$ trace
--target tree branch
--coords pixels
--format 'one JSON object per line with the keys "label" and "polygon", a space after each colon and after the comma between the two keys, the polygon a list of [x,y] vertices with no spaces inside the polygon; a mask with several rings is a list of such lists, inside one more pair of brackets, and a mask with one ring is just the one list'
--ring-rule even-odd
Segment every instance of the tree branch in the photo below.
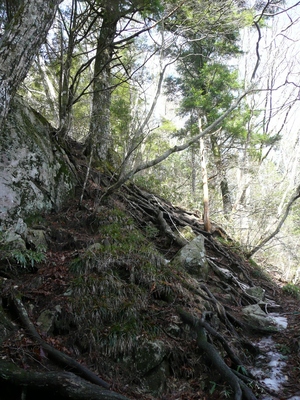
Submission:
{"label": "tree branch", "polygon": [[272,233],[259,243],[256,247],[246,254],[247,258],[250,258],[258,251],[268,242],[274,237],[278,234],[281,228],[289,214],[291,208],[294,202],[299,198],[300,198],[300,184],[297,188],[295,193],[290,200],[287,205],[284,213],[276,228]]}
{"label": "tree branch", "polygon": [[127,180],[133,177],[136,173],[154,166],[160,163],[169,157],[171,154],[185,150],[202,137],[210,133],[239,105],[241,101],[251,90],[248,90],[238,97],[235,103],[230,106],[225,112],[210,125],[197,135],[192,137],[187,141],[181,145],[177,145],[169,149],[159,156],[149,161],[140,164],[134,168],[126,174],[119,178],[117,182],[107,189],[107,190],[102,197],[107,196],[111,194],[117,189],[123,185]]}

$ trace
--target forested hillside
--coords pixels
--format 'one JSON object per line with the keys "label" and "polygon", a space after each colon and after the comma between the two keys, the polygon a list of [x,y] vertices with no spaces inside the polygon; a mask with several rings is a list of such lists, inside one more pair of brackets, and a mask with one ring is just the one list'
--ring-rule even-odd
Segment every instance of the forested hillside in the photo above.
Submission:
{"label": "forested hillside", "polygon": [[[243,399],[297,399],[299,395],[299,218],[299,66],[298,53],[300,3],[295,1],[223,1],[71,0],[0,0],[0,275],[1,283],[0,334],[1,352],[0,379],[7,399],[30,399],[47,395],[43,388],[63,399],[120,399],[124,398],[165,399]],[[267,358],[275,355],[278,370],[273,375]]]}

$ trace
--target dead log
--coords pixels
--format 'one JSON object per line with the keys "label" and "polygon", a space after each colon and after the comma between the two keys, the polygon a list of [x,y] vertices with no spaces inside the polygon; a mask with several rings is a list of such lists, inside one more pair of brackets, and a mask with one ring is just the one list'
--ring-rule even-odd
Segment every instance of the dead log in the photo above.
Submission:
{"label": "dead log", "polygon": [[12,363],[5,360],[0,360],[0,381],[10,383],[15,386],[30,388],[40,388],[53,392],[53,399],[57,394],[67,399],[78,400],[128,400],[128,398],[122,395],[112,391],[104,389],[97,385],[91,383],[70,372],[39,372],[24,370]]}

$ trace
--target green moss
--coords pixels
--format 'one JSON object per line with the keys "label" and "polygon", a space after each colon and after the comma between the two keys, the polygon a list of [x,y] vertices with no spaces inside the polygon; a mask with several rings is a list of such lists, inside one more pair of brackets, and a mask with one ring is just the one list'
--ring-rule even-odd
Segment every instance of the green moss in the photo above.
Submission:
{"label": "green moss", "polygon": [[293,283],[289,283],[282,287],[283,292],[297,299],[300,299],[300,287],[297,285],[291,284]]}
{"label": "green moss", "polygon": [[30,227],[37,225],[44,225],[45,223],[45,218],[39,213],[35,213],[28,215],[25,219],[24,217],[24,222]]}

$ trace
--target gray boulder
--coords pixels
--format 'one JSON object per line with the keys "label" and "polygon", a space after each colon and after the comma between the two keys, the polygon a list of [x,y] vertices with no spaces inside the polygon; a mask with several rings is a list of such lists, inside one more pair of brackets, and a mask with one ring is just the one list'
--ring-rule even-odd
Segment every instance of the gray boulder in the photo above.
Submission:
{"label": "gray boulder", "polygon": [[42,211],[47,211],[61,206],[67,197],[72,196],[75,185],[75,177],[72,172],[70,163],[67,156],[55,140],[51,140],[52,127],[42,116],[25,104],[23,100],[19,99],[14,102],[5,125],[1,130],[0,147],[0,222],[10,225],[19,218]]}
{"label": "gray boulder", "polygon": [[262,310],[258,304],[254,304],[242,308],[243,315],[247,322],[253,325],[258,327],[267,328],[274,327],[274,332],[276,329],[276,325],[275,321]]}
{"label": "gray boulder", "polygon": [[202,279],[206,279],[209,271],[209,266],[206,258],[206,254],[204,244],[204,237],[201,235],[199,235],[181,249],[178,255],[174,261],[176,262],[180,262],[183,267],[191,274],[196,276],[198,278]]}

